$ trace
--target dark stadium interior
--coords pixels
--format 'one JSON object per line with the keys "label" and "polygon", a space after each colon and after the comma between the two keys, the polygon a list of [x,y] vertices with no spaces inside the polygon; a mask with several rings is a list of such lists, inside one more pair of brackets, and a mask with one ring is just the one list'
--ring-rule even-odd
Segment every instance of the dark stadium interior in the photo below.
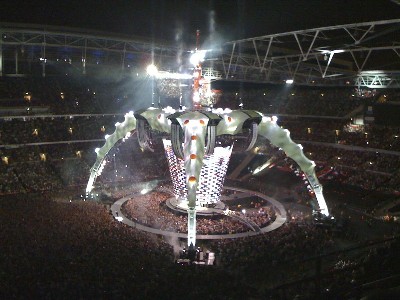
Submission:
{"label": "dark stadium interior", "polygon": [[[58,6],[45,0],[40,7],[22,1],[6,2],[0,15],[0,299],[230,299],[397,299],[400,294],[400,118],[399,1],[323,1],[160,1],[86,1],[81,2],[75,1]],[[190,105],[191,81],[173,78],[151,79],[146,72],[147,65],[155,61],[163,71],[185,73],[191,69],[184,63],[195,46],[195,29],[201,29],[202,46],[221,45],[205,64],[219,77],[212,81],[214,108],[247,109],[278,117],[278,125],[289,130],[292,140],[302,145],[304,154],[315,163],[315,170],[334,221],[325,223],[313,215],[312,202],[315,197],[298,165],[278,147],[260,136],[252,151],[245,152],[251,133],[245,132],[236,138],[221,200],[232,215],[198,216],[197,234],[224,237],[198,240],[198,246],[216,254],[213,266],[175,264],[187,239],[149,233],[119,221],[110,207],[118,200],[126,199],[120,211],[136,224],[164,231],[187,234],[187,214],[172,210],[168,205],[172,187],[169,168],[159,132],[152,132],[154,152],[145,152],[140,147],[134,130],[130,139],[118,142],[106,156],[107,164],[96,182],[93,200],[85,198],[85,190],[96,156],[95,149],[101,147],[127,112],[154,106],[160,107]],[[282,226],[270,231],[238,238],[233,235],[268,228],[280,216],[275,206],[260,196],[239,194],[235,188],[258,192],[279,202],[286,209],[287,219]],[[362,26],[345,26],[339,35],[333,26],[370,22]],[[301,31],[324,26],[322,38],[313,31]],[[218,142],[232,142],[232,136],[220,136]],[[299,30],[292,41],[284,33]],[[361,40],[350,44],[348,33]],[[307,61],[306,49],[316,57]],[[263,55],[271,61],[261,67]],[[284,83],[292,74],[295,84]],[[377,76],[370,85],[366,83],[376,72]],[[93,6],[97,13],[87,16]],[[313,46],[312,37],[320,43]]]}

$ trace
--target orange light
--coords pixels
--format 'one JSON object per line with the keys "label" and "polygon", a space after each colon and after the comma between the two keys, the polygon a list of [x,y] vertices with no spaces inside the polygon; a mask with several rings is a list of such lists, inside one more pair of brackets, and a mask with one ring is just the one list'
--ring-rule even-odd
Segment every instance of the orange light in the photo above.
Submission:
{"label": "orange light", "polygon": [[191,140],[194,140],[192,141],[197,140],[197,136],[193,135],[191,136]]}
{"label": "orange light", "polygon": [[196,159],[197,157],[197,155],[195,154],[191,154],[190,157],[190,159]]}
{"label": "orange light", "polygon": [[185,125],[189,123],[189,120],[185,120],[184,122],[184,126]]}
{"label": "orange light", "polygon": [[189,183],[195,183],[196,181],[196,177],[194,176],[190,176],[189,179]]}
{"label": "orange light", "polygon": [[200,124],[204,126],[205,124],[204,120],[200,120]]}

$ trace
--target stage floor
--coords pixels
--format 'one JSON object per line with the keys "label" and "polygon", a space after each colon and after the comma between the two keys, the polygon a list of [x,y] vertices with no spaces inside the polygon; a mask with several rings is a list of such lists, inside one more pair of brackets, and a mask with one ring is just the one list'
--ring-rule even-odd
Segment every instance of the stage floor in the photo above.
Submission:
{"label": "stage floor", "polygon": [[[287,215],[286,210],[280,202],[272,198],[261,193],[242,188],[224,186],[224,189],[233,191],[234,193],[228,196],[224,196],[224,201],[229,201],[229,199],[235,200],[246,196],[253,195],[265,200],[273,207],[276,215],[276,219],[268,225],[257,230],[250,230],[245,232],[225,234],[210,234],[206,235],[202,234],[198,234],[195,238],[200,240],[229,239],[253,236],[272,231],[282,226],[287,220]],[[134,197],[134,195],[130,195],[116,201],[111,207],[112,214],[116,220],[134,228],[159,235],[187,239],[187,233],[183,233],[163,230],[147,226],[134,221],[125,216],[121,210],[123,204]],[[221,205],[216,208],[209,208],[208,211],[215,212],[213,213],[231,217],[229,214],[226,214],[226,208],[222,209]],[[244,218],[242,223],[248,223]],[[185,212],[183,208],[181,212]],[[176,197],[171,197],[169,200]],[[226,205],[223,202],[222,205]],[[171,201],[169,201],[171,206]]]}
{"label": "stage floor", "polygon": [[[211,216],[217,214],[222,214],[223,212],[227,207],[223,202],[220,201],[216,203],[214,207],[196,207],[196,213],[197,215],[206,216]],[[166,204],[170,209],[183,213],[187,213],[188,206],[186,201],[182,201],[174,196],[168,199],[167,198]]]}

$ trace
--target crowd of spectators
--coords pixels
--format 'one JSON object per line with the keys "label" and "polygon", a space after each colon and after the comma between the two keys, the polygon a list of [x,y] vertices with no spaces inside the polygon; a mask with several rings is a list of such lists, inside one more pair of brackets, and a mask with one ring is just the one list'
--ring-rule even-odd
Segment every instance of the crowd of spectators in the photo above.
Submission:
{"label": "crowd of spectators", "polygon": [[358,186],[366,190],[377,190],[397,192],[399,185],[399,171],[400,165],[399,160],[399,156],[380,152],[358,151],[337,148],[324,145],[317,145],[307,142],[304,146],[304,151],[310,158],[318,163],[317,174],[324,180],[331,178],[338,180],[344,184]]}
{"label": "crowd of spectators", "polygon": [[254,109],[266,113],[272,114],[307,115],[320,116],[343,117],[360,106],[363,102],[357,97],[352,88],[323,89],[323,88],[276,86],[270,86],[265,88],[251,89],[239,89],[235,91],[225,91],[219,96],[218,107],[223,107],[238,108],[241,103],[245,109]]}
{"label": "crowd of spectators", "polygon": [[38,77],[20,78],[6,78],[2,77],[0,83],[0,106],[7,107],[12,107],[16,106],[30,108],[48,106],[52,113],[101,113],[105,102],[102,96],[107,97],[111,96],[110,91],[107,91],[107,87],[100,84],[96,84],[93,80],[86,78],[82,78],[75,80],[67,77],[63,78],[53,77],[42,78]]}
{"label": "crowd of spectators", "polygon": [[[140,224],[165,231],[169,231],[181,233],[187,233],[187,215],[170,210],[164,202],[172,195],[161,192],[153,191],[144,195],[134,195],[131,199],[124,203],[123,211],[129,218]],[[213,234],[231,234],[251,231],[250,227],[236,218],[229,216],[216,215],[211,218],[199,216],[196,221],[196,227],[198,234],[202,234],[206,235]],[[273,209],[269,207],[261,208],[256,212],[252,211],[244,214],[239,212],[233,213],[245,220],[248,219],[252,222],[256,223],[259,227],[267,226],[275,218]]]}
{"label": "crowd of spectators", "polygon": [[[321,274],[316,277],[315,259],[309,258],[337,249],[338,245],[334,241],[338,235],[307,223],[291,222],[278,230],[251,238],[210,242],[203,245],[216,252],[218,260],[217,267],[183,268],[172,263],[174,259],[173,248],[162,239],[116,222],[103,204],[87,201],[57,202],[42,194],[31,193],[29,199],[25,196],[2,197],[0,201],[2,224],[0,252],[2,269],[0,295],[4,298],[27,297],[32,298],[58,298],[62,295],[67,298],[126,298],[135,297],[146,298],[190,296],[196,298],[242,299],[247,297],[280,299],[293,298],[297,293],[306,297],[315,293],[316,282],[320,281],[321,292],[329,288],[332,293],[351,291],[361,284],[375,279],[377,266],[383,263],[385,276],[390,276],[399,264],[396,258],[398,243],[386,243],[384,247],[368,249],[360,254],[348,253],[336,254],[325,259]],[[284,290],[273,288],[281,286],[285,281],[290,283]]]}
{"label": "crowd of spectators", "polygon": [[[229,239],[219,240],[214,243],[212,248],[216,250],[220,255],[221,259],[220,263],[235,268],[235,264],[241,265],[250,264],[258,265],[261,268],[271,268],[278,256],[280,260],[302,259],[319,253],[323,253],[329,245],[333,245],[332,237],[323,230],[319,229],[312,225],[292,222],[284,226],[271,235],[261,235],[253,238],[249,237],[238,240]],[[269,249],[267,254],[259,249]],[[235,242],[235,247],[229,245]],[[302,245],[297,244],[301,240]],[[297,250],[302,248],[302,252]],[[292,243],[295,241],[296,245]]]}
{"label": "crowd of spectators", "polygon": [[[187,80],[180,82],[175,79],[164,79],[157,81],[153,87],[155,98],[149,93],[135,93],[147,84],[145,79],[137,78],[101,78],[80,76],[79,78],[50,76],[45,78],[38,77],[0,78],[0,107],[48,107],[51,113],[59,114],[82,113],[111,113],[124,112],[120,109],[127,109],[129,104],[136,109],[143,108],[135,105],[145,103],[149,106],[152,102],[157,103],[159,96],[164,104],[173,103],[177,104],[181,96],[187,97],[189,88],[181,88],[188,85]],[[223,107],[238,108],[241,103],[245,109],[255,109],[265,113],[299,115],[330,116],[343,117],[367,101],[357,93],[354,88],[349,87],[337,88],[302,87],[279,85],[271,85],[266,87],[229,89],[223,89],[217,94],[216,107]],[[139,98],[143,96],[153,98],[146,102]],[[378,99],[382,93],[378,93],[372,99]],[[388,99],[396,98],[392,94]],[[145,87],[151,89],[151,84]]]}
{"label": "crowd of spectators", "polygon": [[[50,190],[73,185],[84,185],[88,178],[89,170],[95,159],[94,148],[101,146],[101,140],[84,143],[68,143],[56,134],[50,133],[45,135],[40,141],[34,135],[30,141],[26,135],[12,134],[3,134],[6,130],[2,129],[2,140],[5,144],[18,142],[19,147],[4,147],[0,149],[2,159],[3,177],[1,193],[22,192],[29,190]],[[399,181],[398,177],[399,164],[398,155],[374,149],[369,149],[354,148],[349,145],[337,144],[320,144],[310,139],[303,142],[305,154],[311,159],[319,163],[319,168],[324,169],[331,167],[341,174],[341,180],[345,183],[362,187],[367,190],[397,190]],[[154,166],[154,172],[145,173],[146,179],[169,174],[166,162],[163,158],[162,149],[159,149],[158,156],[129,150],[133,148],[138,148],[133,138],[127,144],[118,147],[109,153],[107,160],[106,170],[98,180],[105,182],[113,181],[144,180],[140,174]],[[79,136],[91,140],[92,128],[96,127],[100,127],[98,135],[103,134],[97,118],[92,119],[98,125],[88,126],[89,130],[83,130]],[[260,145],[257,152],[284,157],[276,148]],[[36,180],[25,174],[27,169],[36,170],[35,174],[43,174],[46,179]],[[39,144],[27,147],[23,147],[23,143],[37,141]],[[49,141],[55,142],[57,144],[40,144]],[[10,130],[14,121],[8,121]],[[93,118],[85,119],[86,123]],[[90,137],[85,137],[86,133]],[[8,139],[8,143],[3,141]]]}
{"label": "crowd of spectators", "polygon": [[[274,294],[275,288],[285,282],[299,280],[285,288],[285,298],[301,293],[306,297],[315,287],[318,276],[321,285],[337,292],[349,291],[360,284],[379,278],[377,272],[381,258],[385,275],[391,276],[399,265],[396,255],[399,245],[397,240],[365,254],[333,257],[323,269],[339,271],[329,275],[320,276],[311,274],[309,262],[316,263],[311,257],[339,249],[343,242],[357,242],[349,232],[338,233],[312,225],[305,217],[289,212],[289,223],[271,233],[255,237],[206,243],[217,255],[219,268],[209,269],[183,269],[171,264],[174,254],[171,247],[163,239],[135,230],[115,221],[103,204],[87,201],[55,202],[45,192],[62,192],[72,189],[83,191],[95,158],[94,148],[101,146],[104,135],[113,131],[113,124],[119,120],[119,116],[61,117],[37,117],[27,113],[26,119],[2,118],[0,130],[0,209],[2,229],[0,233],[0,296],[5,299],[18,298],[57,298],[63,295],[68,298],[161,298],[171,292],[168,287],[177,286],[170,298],[188,296],[210,298],[210,290],[215,298],[226,299],[254,297],[279,299],[282,295]],[[400,163],[397,154],[378,150],[399,151],[399,128],[368,125],[356,130],[350,130],[348,121],[281,117],[279,124],[290,129],[293,140],[303,141],[304,153],[317,163],[317,174],[323,183],[331,181],[344,185],[355,186],[367,192],[397,193],[400,185]],[[131,139],[112,150],[106,158],[107,164],[97,182],[117,198],[136,193],[137,197],[127,202],[124,210],[136,221],[163,229],[186,233],[187,216],[173,214],[162,204],[167,195],[162,191],[141,195],[133,188],[119,188],[118,183],[132,183],[168,177],[168,170],[162,149],[157,148],[155,153],[141,153],[136,141]],[[124,95],[106,85],[94,85],[89,81],[76,82],[53,79],[2,78],[0,82],[0,106],[19,105],[49,106],[52,113],[105,113],[105,99],[125,99]],[[349,89],[330,90],[297,88],[291,89],[272,88],[267,91],[226,92],[220,98],[220,105],[226,103],[236,108],[241,102],[247,110],[253,108],[268,113],[323,116],[345,116],[362,104],[362,100]],[[244,224],[228,217],[211,219],[197,218],[199,234],[244,232],[250,230]],[[241,215],[262,227],[274,220],[274,212],[266,208]],[[276,147],[262,146],[258,151],[277,157],[276,162],[291,164]],[[302,184],[295,192],[300,202],[308,203],[312,196]],[[242,183],[256,186],[263,192],[263,181]],[[208,290],[198,285],[199,277]],[[304,281],[309,274],[313,280]]]}
{"label": "crowd of spectators", "polygon": [[221,268],[186,268],[173,264],[174,258],[173,248],[162,239],[127,226],[114,220],[108,210],[101,204],[88,201],[56,202],[41,194],[32,193],[30,197],[20,196],[0,200],[2,227],[0,236],[3,241],[0,246],[1,251],[0,294],[2,299],[21,298],[39,298],[43,299],[62,298],[120,298],[124,299],[133,298],[153,299],[168,298],[173,299],[189,296],[193,299],[207,299],[211,298],[226,299],[242,299],[259,293],[244,281]]}
{"label": "crowd of spectators", "polygon": [[[102,145],[101,139],[106,134],[112,133],[114,123],[120,120],[120,115],[91,116],[37,117],[31,115],[24,118],[5,118],[1,120],[2,124],[0,131],[2,167],[0,190],[2,194],[28,193],[34,191],[60,191],[77,188],[81,193],[85,186],[96,155],[93,149]],[[400,183],[398,155],[386,152],[379,149],[397,151],[399,145],[398,140],[399,129],[395,127],[384,127],[375,125],[351,126],[349,120],[304,118],[281,116],[278,122],[282,126],[289,129],[294,140],[303,143],[305,153],[309,158],[317,162],[317,174],[323,183],[332,182],[358,187],[366,191],[389,193],[397,193]],[[100,185],[116,184],[120,182],[138,182],[168,176],[168,170],[162,149],[158,149],[158,155],[142,153],[132,139],[127,144],[116,147],[108,155],[106,168],[98,180]],[[321,90],[310,91],[320,102],[322,98],[335,102],[335,97],[359,104],[356,96],[348,95],[349,88],[321,96]],[[285,158],[285,154],[263,141],[258,144],[258,153],[268,154],[278,166]],[[280,103],[282,107],[284,103],[288,113],[293,102],[297,97],[307,99],[307,93],[303,88],[287,94],[287,101]],[[269,224],[271,215],[249,214],[245,217],[259,226]],[[237,229],[231,230],[224,228],[224,223],[217,228],[213,228],[212,232],[237,232],[248,230],[242,223],[237,222]],[[306,203],[310,202],[308,191],[304,190],[300,198],[304,198]],[[186,216],[182,216],[180,232],[185,232]],[[264,96],[260,91],[249,92],[249,97],[257,100],[254,95]],[[22,90],[27,90],[25,87],[8,95],[19,95]],[[234,154],[231,161],[234,162],[241,154]],[[239,175],[244,176],[246,172],[254,170],[254,166]],[[31,92],[28,102],[35,100]],[[28,143],[38,143],[29,147],[23,146]],[[208,224],[202,227],[207,232]],[[306,113],[299,107],[301,114]],[[232,163],[229,172],[233,170]],[[56,144],[42,144],[49,142]],[[4,83],[2,87],[4,93]]]}
{"label": "crowd of spectators", "polygon": [[[62,295],[67,298],[96,298],[121,296],[119,293],[145,295],[144,291],[154,278],[155,274],[174,258],[170,246],[161,240],[115,222],[112,217],[103,206],[92,202],[83,202],[61,203],[52,201],[40,194],[32,194],[29,198],[25,196],[0,200],[2,218],[1,245],[1,295],[6,298],[18,297],[39,298],[58,298]],[[121,282],[122,278],[127,281],[134,280],[134,285]]]}
{"label": "crowd of spectators", "polygon": [[[398,297],[398,291],[394,288],[390,289],[390,280],[397,277],[395,270],[399,262],[395,254],[398,250],[400,245],[398,241],[389,241],[387,242],[381,242],[380,247],[366,247],[361,251],[351,251],[337,255],[328,256],[325,261],[322,259],[311,262],[318,267],[314,267],[314,274],[310,275],[309,272],[313,269],[312,265],[306,263],[302,265],[302,272],[294,272],[293,277],[298,279],[289,284],[283,284],[267,293],[270,299],[306,299],[320,297],[326,299],[370,299],[390,299]],[[388,288],[377,288],[369,284],[379,278],[383,287],[387,284]],[[382,270],[380,276],[375,275],[377,269]],[[324,261],[322,267],[320,261]]]}
{"label": "crowd of spectators", "polygon": [[381,126],[372,124],[360,126],[352,126],[350,120],[344,120],[299,119],[284,117],[279,118],[279,124],[290,131],[292,139],[297,140],[322,142],[356,146],[367,148],[382,149],[393,151],[400,151],[400,128],[398,127]]}
{"label": "crowd of spectators", "polygon": [[83,140],[104,139],[105,134],[111,134],[115,128],[115,123],[119,121],[123,120],[123,116],[88,116],[82,117],[76,116],[52,117],[13,119],[0,120],[1,124],[0,135],[0,143],[4,145],[21,144],[46,142],[65,141]]}
{"label": "crowd of spectators", "polygon": [[[2,174],[0,175],[3,180],[0,185],[0,194],[15,193],[22,193],[30,191],[58,191],[70,188],[76,188],[82,190],[87,183],[90,173],[90,169],[96,158],[95,148],[100,147],[103,142],[96,140],[89,140],[85,142],[61,141],[56,139],[54,144],[40,144],[29,146],[20,145],[16,147],[8,147],[0,148]],[[112,149],[106,158],[105,170],[99,180],[101,184],[124,182],[133,182],[146,181],[157,178],[164,177],[168,174],[168,169],[162,148],[156,148],[157,155],[150,153],[142,153],[135,138],[132,138]]]}
{"label": "crowd of spectators", "polygon": [[0,167],[0,193],[2,194],[21,193],[26,192],[26,191],[20,182],[16,174],[14,173],[13,168],[9,168],[1,164]]}

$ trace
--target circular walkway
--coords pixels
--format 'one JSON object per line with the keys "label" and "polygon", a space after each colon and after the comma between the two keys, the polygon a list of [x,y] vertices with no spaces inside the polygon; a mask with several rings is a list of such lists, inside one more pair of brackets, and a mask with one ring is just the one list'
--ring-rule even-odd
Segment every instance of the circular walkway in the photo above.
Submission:
{"label": "circular walkway", "polygon": [[[251,231],[232,234],[197,235],[195,239],[204,240],[225,239],[229,238],[229,239],[253,236],[275,230],[284,224],[287,219],[286,211],[283,205],[275,199],[258,192],[253,191],[242,188],[232,187],[224,187],[224,189],[229,190],[236,191],[240,193],[243,193],[249,196],[256,196],[267,201],[275,209],[276,218],[272,223],[258,230]],[[121,208],[124,203],[132,198],[132,196],[126,196],[115,202],[111,207],[112,215],[119,221],[127,225],[147,232],[170,237],[181,238],[187,238],[187,233],[181,233],[161,230],[140,224],[129,219],[122,213]],[[213,208],[213,213],[231,217],[225,214],[223,209]],[[225,196],[223,200],[236,199],[237,195],[233,196]],[[249,225],[246,219],[241,218],[243,223],[245,223]]]}

